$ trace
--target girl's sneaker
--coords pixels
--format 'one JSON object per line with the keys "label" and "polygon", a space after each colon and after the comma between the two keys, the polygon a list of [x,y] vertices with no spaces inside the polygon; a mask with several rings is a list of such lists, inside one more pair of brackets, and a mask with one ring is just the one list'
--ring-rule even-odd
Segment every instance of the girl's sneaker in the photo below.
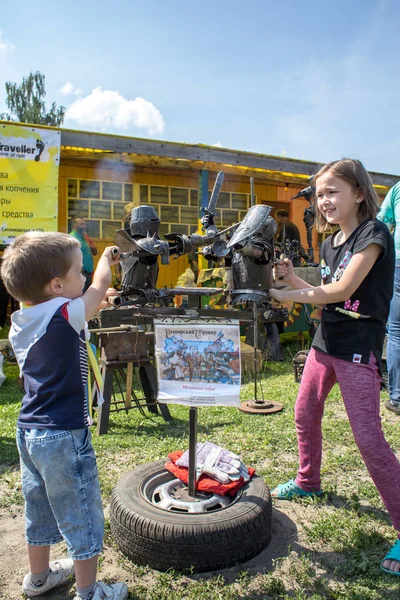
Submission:
{"label": "girl's sneaker", "polygon": [[51,562],[50,565],[50,572],[47,578],[42,585],[38,586],[33,585],[31,582],[28,573],[24,578],[22,588],[22,592],[29,597],[34,597],[43,595],[53,588],[60,586],[66,583],[71,576],[74,575],[74,560],[67,558]]}
{"label": "girl's sneaker", "polygon": [[[122,582],[108,585],[102,582],[96,582],[96,584],[93,593],[87,600],[125,600],[128,596],[128,588],[126,584]],[[80,596],[75,596],[74,600],[82,600]]]}

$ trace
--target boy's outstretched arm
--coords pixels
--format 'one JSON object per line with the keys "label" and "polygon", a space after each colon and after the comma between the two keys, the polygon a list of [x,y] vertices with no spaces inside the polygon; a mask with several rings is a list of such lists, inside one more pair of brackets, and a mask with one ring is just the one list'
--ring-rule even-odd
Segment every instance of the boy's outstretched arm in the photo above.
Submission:
{"label": "boy's outstretched arm", "polygon": [[111,267],[119,262],[119,249],[115,246],[110,247],[106,247],[102,255],[99,260],[96,270],[93,277],[93,282],[86,292],[82,297],[85,305],[85,317],[87,321],[92,318],[97,311],[111,282]]}

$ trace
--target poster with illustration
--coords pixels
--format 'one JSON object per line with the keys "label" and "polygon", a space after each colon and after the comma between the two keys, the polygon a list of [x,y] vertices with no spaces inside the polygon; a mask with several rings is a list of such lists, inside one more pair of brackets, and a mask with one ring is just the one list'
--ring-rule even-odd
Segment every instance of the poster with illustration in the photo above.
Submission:
{"label": "poster with illustration", "polygon": [[192,406],[240,406],[241,369],[240,352],[240,338],[239,321],[189,321],[175,318],[155,320],[155,343],[158,383],[158,394],[157,398],[159,402],[181,404]]}

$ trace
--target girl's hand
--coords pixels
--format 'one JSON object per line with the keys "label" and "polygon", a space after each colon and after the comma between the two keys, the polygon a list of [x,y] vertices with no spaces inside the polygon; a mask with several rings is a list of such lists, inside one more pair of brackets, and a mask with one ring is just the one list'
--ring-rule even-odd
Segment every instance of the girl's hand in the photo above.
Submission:
{"label": "girl's hand", "polygon": [[270,294],[272,298],[281,303],[285,301],[286,299],[287,292],[282,290],[278,290],[274,288],[270,288],[272,289],[269,289],[269,294]]}
{"label": "girl's hand", "polygon": [[275,263],[273,272],[275,281],[281,281],[281,282],[289,285],[291,280],[294,275],[294,271],[292,262],[282,254],[279,261],[278,259]]}

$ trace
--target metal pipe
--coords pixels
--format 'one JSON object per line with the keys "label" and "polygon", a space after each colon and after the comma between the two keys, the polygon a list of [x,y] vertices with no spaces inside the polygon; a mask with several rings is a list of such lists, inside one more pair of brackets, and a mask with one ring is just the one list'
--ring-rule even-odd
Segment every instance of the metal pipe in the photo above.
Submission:
{"label": "metal pipe", "polygon": [[253,300],[253,317],[254,323],[253,327],[254,359],[254,398],[255,402],[258,402],[257,397],[257,361],[258,339],[258,312],[257,307],[258,309],[257,303]]}
{"label": "metal pipe", "polygon": [[189,412],[189,458],[188,481],[188,492],[189,496],[195,498],[196,482],[196,469],[197,447],[197,407],[190,407]]}
{"label": "metal pipe", "polygon": [[254,206],[255,201],[254,190],[254,179],[252,176],[250,179],[250,192],[251,206]]}
{"label": "metal pipe", "polygon": [[90,328],[89,333],[101,334],[102,333],[123,332],[136,332],[143,331],[143,329],[141,329],[137,326],[127,325],[121,325],[119,326],[104,328],[91,329]]}

